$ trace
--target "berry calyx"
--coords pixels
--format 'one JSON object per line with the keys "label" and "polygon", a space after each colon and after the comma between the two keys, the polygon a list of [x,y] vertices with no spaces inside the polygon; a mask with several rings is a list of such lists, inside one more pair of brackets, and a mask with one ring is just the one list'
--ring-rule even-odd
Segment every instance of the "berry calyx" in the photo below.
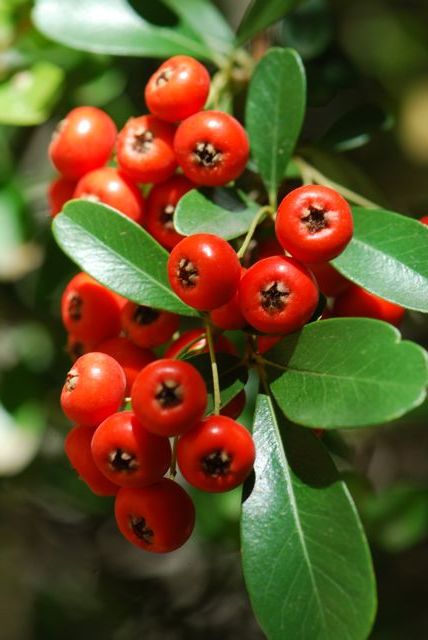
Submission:
{"label": "berry calyx", "polygon": [[180,438],[177,449],[177,461],[182,474],[191,485],[208,492],[222,492],[231,490],[243,482],[251,471],[255,458],[255,448],[251,435],[243,426],[226,416],[211,416],[199,423],[196,427]]}
{"label": "berry calyx", "polygon": [[203,416],[207,403],[207,392],[204,380],[196,369],[188,362],[170,359],[160,359],[146,366],[137,377],[134,383],[131,394],[133,410],[140,421],[149,431],[164,436],[174,436],[184,433],[193,427]]}
{"label": "berry calyx", "polygon": [[194,526],[195,512],[192,500],[182,487],[172,480],[164,478],[159,482],[143,488],[123,488],[119,490],[115,502],[115,513],[116,521],[120,531],[128,541],[140,548],[153,553],[165,553],[173,551],[183,545],[191,535]]}
{"label": "berry calyx", "polygon": [[276,235],[283,248],[300,261],[307,263],[317,263],[331,260],[341,253],[352,238],[353,228],[353,222],[351,210],[346,200],[338,193],[331,188],[319,185],[305,185],[290,192],[282,201],[279,207],[275,227]]}
{"label": "berry calyx", "polygon": [[140,347],[149,348],[160,346],[169,340],[178,328],[179,324],[179,316],[170,312],[158,310],[148,306],[138,304],[128,301],[123,308],[121,315],[121,322],[122,328],[130,340]]}
{"label": "berry calyx", "polygon": [[168,260],[168,276],[170,284],[175,293],[185,302],[196,309],[208,311],[216,308],[228,302],[234,295],[239,284],[241,269],[237,255],[229,244],[220,237],[210,234],[196,234],[183,239],[177,244],[172,251]]}

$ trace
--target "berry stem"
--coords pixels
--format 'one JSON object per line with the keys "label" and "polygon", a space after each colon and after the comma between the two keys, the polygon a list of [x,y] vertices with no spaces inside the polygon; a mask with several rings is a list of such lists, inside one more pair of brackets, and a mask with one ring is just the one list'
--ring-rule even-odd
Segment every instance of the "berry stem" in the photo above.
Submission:
{"label": "berry stem", "polygon": [[214,343],[211,324],[208,319],[205,320],[206,334],[209,351],[211,363],[213,386],[213,390],[214,402],[213,411],[214,415],[219,415],[220,411],[221,404],[221,400],[218,369],[215,352]]}
{"label": "berry stem", "polygon": [[245,238],[237,254],[238,258],[242,259],[246,252],[254,234],[258,225],[267,214],[273,214],[274,210],[272,206],[266,205],[259,209],[254,217],[248,230]]}
{"label": "berry stem", "polygon": [[335,190],[348,200],[358,205],[368,208],[382,208],[380,205],[328,178],[314,167],[300,157],[296,157],[292,159],[300,169],[302,178],[304,184],[314,183],[323,185],[331,188]]}

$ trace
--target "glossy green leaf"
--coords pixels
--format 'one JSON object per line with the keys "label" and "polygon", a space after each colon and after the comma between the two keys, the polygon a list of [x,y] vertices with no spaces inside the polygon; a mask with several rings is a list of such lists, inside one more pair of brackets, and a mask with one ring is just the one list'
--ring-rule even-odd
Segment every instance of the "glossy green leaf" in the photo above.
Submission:
{"label": "glossy green leaf", "polygon": [[268,396],[260,395],[257,402],[253,435],[256,447],[255,484],[243,503],[241,524],[243,567],[245,580],[256,617],[269,640],[281,640],[285,638],[305,640],[366,640],[373,622],[376,605],[375,583],[368,546],[353,502],[324,447],[313,434],[294,425],[287,424]]}
{"label": "glossy green leaf", "polygon": [[57,242],[66,254],[82,269],[101,283],[125,297],[142,304],[188,316],[198,315],[196,311],[181,301],[173,292],[169,286],[166,267],[168,254],[143,228],[110,207],[82,200],[73,200],[66,205],[64,211],[55,218],[53,224],[53,232]]}
{"label": "glossy green leaf", "polygon": [[397,418],[423,402],[428,379],[426,353],[420,346],[408,341],[400,341],[400,333],[389,324],[375,320],[359,318],[343,318],[319,321],[305,326],[300,332],[288,336],[265,355],[268,364],[268,375],[274,396],[285,415],[292,421],[309,427],[334,428],[360,427],[378,424]]}
{"label": "glossy green leaf", "polygon": [[[221,353],[217,353],[216,357],[219,375],[219,379],[221,396],[221,406],[223,407],[239,393],[244,387],[248,377],[248,370],[242,363],[241,359],[231,354]],[[188,360],[199,371],[206,382],[208,393],[208,401],[207,414],[212,413],[213,409],[213,389],[211,363],[209,354],[202,354],[188,358]]]}
{"label": "glossy green leaf", "polygon": [[353,207],[354,225],[354,237],[343,253],[333,261],[334,266],[347,277],[373,293],[407,308],[428,313],[428,227],[415,220],[393,212]]}
{"label": "glossy green leaf", "polygon": [[238,42],[242,43],[251,38],[256,34],[278,20],[285,15],[297,5],[300,0],[252,0],[244,16],[238,29]]}
{"label": "glossy green leaf", "polygon": [[230,48],[233,36],[223,17],[207,0],[188,0],[184,3],[177,0],[164,0],[164,4],[176,14],[179,23],[169,27],[155,25],[144,18],[125,0],[63,0],[59,3],[55,0],[38,0],[32,15],[37,28],[48,37],[74,48],[93,52],[119,55],[163,57],[179,54],[185,54],[201,58],[216,60],[219,54],[224,53]]}
{"label": "glossy green leaf", "polygon": [[300,132],[305,112],[306,92],[305,72],[300,58],[296,52],[290,49],[273,48],[263,57],[257,65],[250,83],[246,111],[246,122],[252,155],[263,179],[269,194],[271,202],[275,202],[278,187],[284,178],[286,170]]}
{"label": "glossy green leaf", "polygon": [[225,202],[225,206],[220,206],[207,198],[197,190],[192,190],[183,196],[178,203],[174,216],[174,225],[177,231],[183,235],[191,235],[197,233],[210,233],[218,235],[228,240],[238,237],[246,233],[259,208],[257,204],[249,201],[245,204],[236,199],[229,203]]}
{"label": "glossy green leaf", "polygon": [[51,108],[55,101],[64,78],[64,72],[57,66],[47,62],[40,62],[35,64],[29,69],[15,73],[12,77],[0,85],[0,124],[29,126],[42,123],[49,117]]}

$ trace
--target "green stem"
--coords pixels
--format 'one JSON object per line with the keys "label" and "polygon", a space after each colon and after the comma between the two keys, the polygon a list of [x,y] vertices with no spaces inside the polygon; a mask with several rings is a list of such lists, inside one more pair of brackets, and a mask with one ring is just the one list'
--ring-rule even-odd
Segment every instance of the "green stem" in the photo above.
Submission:
{"label": "green stem", "polygon": [[301,158],[297,157],[292,158],[300,169],[303,181],[306,184],[313,182],[327,186],[335,190],[347,199],[354,203],[367,208],[382,208],[380,205],[328,178],[314,167]]}
{"label": "green stem", "polygon": [[266,205],[259,209],[254,217],[248,230],[245,238],[237,254],[238,258],[241,259],[245,254],[251,241],[254,234],[258,225],[267,213],[273,213],[273,209],[270,205]]}
{"label": "green stem", "polygon": [[209,319],[207,318],[205,322],[206,332],[207,341],[208,345],[211,364],[213,387],[213,415],[219,415],[220,411],[221,404],[221,400],[219,378],[218,370],[215,351],[214,344],[212,329]]}

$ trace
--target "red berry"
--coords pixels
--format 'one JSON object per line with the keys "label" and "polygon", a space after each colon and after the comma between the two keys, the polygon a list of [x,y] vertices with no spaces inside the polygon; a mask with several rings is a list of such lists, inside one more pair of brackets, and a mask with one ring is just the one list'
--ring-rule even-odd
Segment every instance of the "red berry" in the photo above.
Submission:
{"label": "red berry", "polygon": [[314,278],[307,268],[292,258],[278,256],[274,256],[260,261],[249,268],[241,280],[239,292],[241,310],[248,323],[258,330],[267,333],[290,333],[299,329],[310,319],[316,308],[318,301],[318,290]]}
{"label": "red berry", "polygon": [[[241,329],[246,326],[247,322],[241,312],[239,300],[239,291],[237,289],[233,297],[225,304],[211,311],[210,317],[214,325],[224,330],[236,330]],[[246,269],[241,268],[241,277],[245,274]]]}
{"label": "red berry", "polygon": [[[190,354],[195,353],[208,353],[209,350],[206,338],[206,333],[204,329],[192,329],[182,333],[176,340],[172,342],[165,352],[165,358],[174,358],[179,357],[186,352]],[[220,334],[214,340],[215,351],[222,353],[236,354],[236,349],[233,343],[226,337]]]}
{"label": "red berry", "polygon": [[66,416],[72,421],[85,426],[96,426],[119,409],[123,401],[126,387],[126,379],[122,368],[114,359],[103,353],[93,352],[81,356],[74,364],[68,373],[61,395],[61,406]]}
{"label": "red berry", "polygon": [[181,197],[195,186],[186,177],[177,175],[173,177],[161,184],[153,186],[149,194],[147,201],[147,211],[145,219],[145,226],[148,232],[163,246],[170,251],[184,236],[176,232],[173,223],[173,217],[176,206]]}
{"label": "red berry", "polygon": [[203,108],[208,97],[210,86],[210,77],[205,67],[195,59],[188,56],[179,55],[171,58],[164,62],[150,78],[145,89],[145,100],[150,111],[159,118],[172,122],[182,120],[199,111]]}
{"label": "red berry", "polygon": [[348,289],[336,299],[332,308],[332,316],[341,317],[367,317],[385,321],[398,326],[405,312],[404,308],[381,298],[357,285],[352,283]]}
{"label": "red berry", "polygon": [[73,180],[69,180],[61,175],[50,183],[48,191],[48,197],[50,208],[50,214],[53,219],[59,212],[61,212],[66,202],[73,198],[74,191],[77,183]]}
{"label": "red berry", "polygon": [[97,342],[116,335],[120,332],[120,297],[101,285],[85,273],[78,273],[69,283],[62,294],[61,307],[62,320],[65,327],[76,338],[86,341]]}
{"label": "red berry", "polygon": [[201,111],[183,121],[178,127],[174,141],[174,148],[177,160],[185,175],[196,184],[211,186],[219,186],[227,183],[237,178],[245,168],[249,154],[249,146],[247,134],[239,122],[232,116],[220,111]]}
{"label": "red berry", "polygon": [[341,253],[352,238],[353,228],[353,222],[351,210],[346,200],[338,193],[332,189],[319,185],[305,185],[289,193],[282,201],[279,207],[275,227],[277,237],[281,245],[296,258],[306,263],[312,263],[327,262]]}
{"label": "red berry", "polygon": [[157,183],[168,179],[174,172],[177,165],[173,149],[173,143],[175,131],[174,126],[150,115],[146,115],[135,118],[131,118],[120,132],[117,141],[117,160],[120,168],[136,182],[145,183]]}
{"label": "red berry", "polygon": [[121,486],[128,487],[145,486],[159,481],[167,471],[171,462],[171,448],[168,438],[162,438],[146,430],[131,411],[114,414],[105,419],[98,427],[93,436],[91,447],[94,462],[102,473],[111,481]]}
{"label": "red berry", "polygon": [[229,491],[243,482],[249,474],[253,466],[255,458],[255,447],[250,433],[240,424],[225,416],[211,416],[201,422],[193,429],[179,439],[177,450],[177,460],[180,470],[187,481],[193,486],[204,491],[213,492]]}
{"label": "red berry", "polygon": [[80,179],[75,190],[74,197],[96,202],[100,202],[110,206],[121,212],[128,217],[139,223],[143,223],[144,205],[144,200],[140,191],[136,185],[126,176],[113,167],[104,167],[88,173]]}
{"label": "red berry", "polygon": [[96,340],[85,339],[79,338],[72,334],[68,334],[66,350],[72,362],[73,362],[83,355],[92,351],[95,351],[95,347],[98,345],[98,341]]}
{"label": "red berry", "polygon": [[170,284],[175,293],[185,302],[196,309],[206,311],[214,309],[228,302],[234,295],[239,284],[241,269],[239,261],[235,252],[225,240],[212,234],[195,234],[180,241],[173,249],[168,260],[168,275]]}
{"label": "red berry", "polygon": [[52,162],[59,172],[69,179],[77,180],[88,172],[103,166],[109,159],[114,147],[117,130],[113,121],[106,113],[95,107],[86,106],[73,109],[59,124],[49,146],[49,155]]}
{"label": "red berry", "polygon": [[282,335],[276,336],[263,335],[259,335],[256,340],[257,346],[257,352],[260,354],[264,354],[279,342],[281,341],[283,337]]}
{"label": "red berry", "polygon": [[190,536],[194,526],[195,512],[192,500],[180,485],[169,479],[164,479],[157,483],[143,488],[123,488],[118,492],[115,503],[115,516],[120,531],[129,542],[147,551],[157,553],[165,553],[175,550],[184,544]]}
{"label": "red berry", "polygon": [[77,426],[69,431],[65,440],[65,452],[71,464],[81,478],[95,494],[102,496],[110,496],[117,494],[119,487],[111,482],[100,472],[93,459],[91,451],[91,443],[94,431],[93,428],[84,426]]}
{"label": "red berry", "polygon": [[146,366],[137,377],[131,391],[132,405],[134,412],[144,427],[154,433],[164,436],[173,436],[184,433],[190,429],[203,417],[207,404],[207,392],[204,380],[197,370],[188,362],[170,359],[160,359]]}
{"label": "red berry", "polygon": [[426,216],[424,216],[419,219],[420,222],[425,225],[428,225],[428,215]]}
{"label": "red berry", "polygon": [[97,345],[97,351],[104,353],[111,356],[120,364],[124,371],[127,381],[126,394],[129,395],[133,384],[138,374],[144,367],[155,359],[155,355],[151,350],[139,347],[125,337],[115,337],[102,342]]}
{"label": "red berry", "polygon": [[151,307],[136,304],[130,301],[122,309],[121,320],[122,328],[130,340],[140,347],[148,348],[160,346],[169,340],[179,327],[179,317],[175,314],[165,311],[157,310]]}
{"label": "red berry", "polygon": [[223,407],[220,412],[221,415],[226,416],[234,420],[238,418],[241,414],[244,409],[246,402],[246,394],[244,389],[243,389]]}
{"label": "red berry", "polygon": [[324,262],[322,263],[308,265],[315,277],[319,287],[323,294],[329,297],[335,297],[347,289],[351,283],[328,262]]}

